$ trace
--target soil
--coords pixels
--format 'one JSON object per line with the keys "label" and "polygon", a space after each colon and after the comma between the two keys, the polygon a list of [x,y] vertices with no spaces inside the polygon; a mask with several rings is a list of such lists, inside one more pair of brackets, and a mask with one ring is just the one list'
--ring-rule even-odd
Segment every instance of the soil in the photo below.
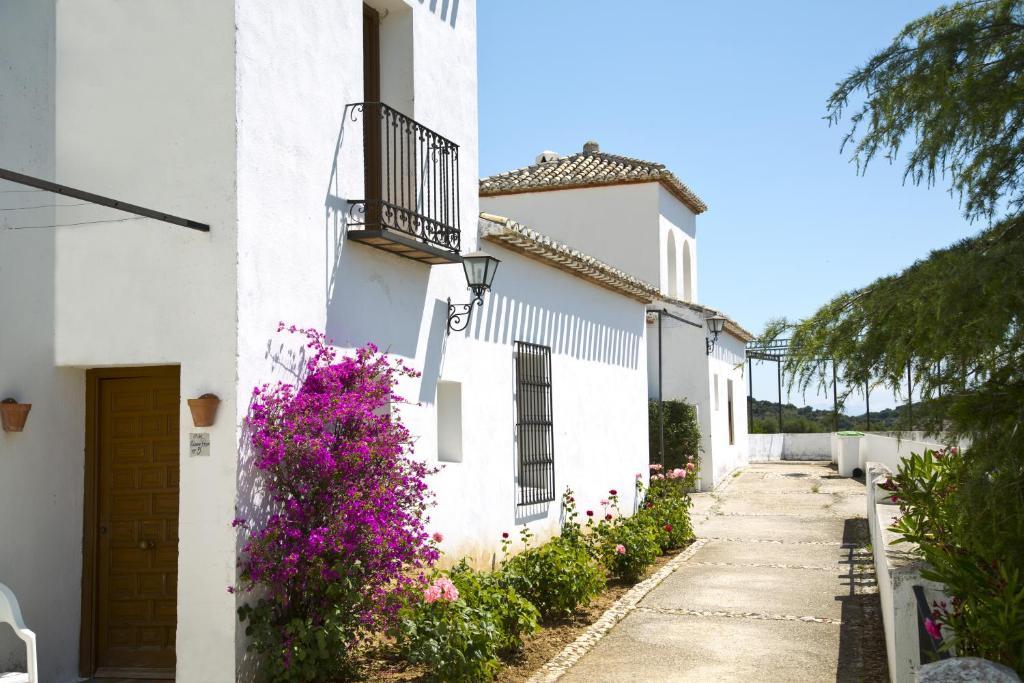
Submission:
{"label": "soil", "polygon": [[[603,592],[587,606],[576,611],[571,618],[543,624],[541,629],[525,638],[522,650],[506,660],[506,664],[495,680],[499,683],[523,683],[599,618],[611,605],[625,594],[633,585],[613,580]],[[411,667],[397,657],[389,643],[383,642],[367,650],[361,666],[367,681],[396,682],[420,682],[428,680],[425,669],[418,667]],[[645,577],[657,571],[683,549],[672,551],[658,558]]]}

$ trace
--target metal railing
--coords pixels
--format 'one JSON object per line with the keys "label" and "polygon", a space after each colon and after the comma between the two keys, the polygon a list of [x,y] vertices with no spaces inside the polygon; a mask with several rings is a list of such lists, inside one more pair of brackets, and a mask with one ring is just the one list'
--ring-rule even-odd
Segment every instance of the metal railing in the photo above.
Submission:
{"label": "metal railing", "polygon": [[458,254],[461,248],[459,179],[459,149],[458,145],[389,106],[378,102],[366,102],[349,105],[351,120],[356,121],[361,114],[364,122],[365,198],[352,201],[349,212],[349,226],[361,226],[368,230],[396,231],[441,249]]}

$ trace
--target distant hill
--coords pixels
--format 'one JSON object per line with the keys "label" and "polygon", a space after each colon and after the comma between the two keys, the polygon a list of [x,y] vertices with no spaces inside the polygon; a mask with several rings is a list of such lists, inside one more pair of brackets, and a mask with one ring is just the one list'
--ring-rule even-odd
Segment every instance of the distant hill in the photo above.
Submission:
{"label": "distant hill", "polygon": [[[782,405],[783,419],[783,432],[790,433],[833,432],[833,414],[831,410],[824,410],[807,407],[799,407],[788,403]],[[752,404],[753,426],[752,433],[778,433],[777,403],[769,401],[753,399]],[[896,408],[870,412],[870,427],[872,431],[884,431],[902,429],[907,429],[906,420],[907,407],[903,405]],[[838,417],[838,430],[867,430],[867,423],[864,415],[851,416],[840,413]]]}

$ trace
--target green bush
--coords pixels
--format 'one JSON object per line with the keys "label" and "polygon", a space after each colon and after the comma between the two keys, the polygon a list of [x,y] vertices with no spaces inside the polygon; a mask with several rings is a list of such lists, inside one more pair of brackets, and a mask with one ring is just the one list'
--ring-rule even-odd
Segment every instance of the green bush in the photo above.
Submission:
{"label": "green bush", "polygon": [[471,605],[463,600],[430,602],[419,601],[401,610],[394,634],[402,658],[413,664],[423,664],[429,669],[433,681],[479,681],[492,679],[502,666],[498,655],[499,629],[488,609]]}
{"label": "green bush", "polygon": [[599,555],[605,567],[613,577],[632,583],[639,581],[660,554],[659,536],[658,531],[650,517],[643,515],[635,515],[627,518],[620,518],[614,523],[602,524],[598,526],[597,535],[600,541]]}
{"label": "green bush", "polygon": [[[695,407],[685,401],[668,400],[663,401],[664,415],[665,469],[671,469],[686,466],[688,456],[693,456],[693,462],[699,466],[701,435]],[[660,463],[658,402],[652,399],[649,403],[649,463]]]}
{"label": "green bush", "polygon": [[539,614],[535,606],[504,581],[504,577],[499,573],[473,571],[464,559],[448,573],[460,593],[460,599],[470,605],[486,611],[497,628],[497,650],[504,655],[520,650],[523,644],[523,637],[537,630]]}
{"label": "green bush", "polygon": [[538,547],[528,549],[503,561],[501,572],[502,581],[534,605],[544,621],[570,616],[577,607],[588,603],[605,588],[605,577],[600,567],[593,561],[586,545],[570,538],[557,537]]}
{"label": "green bush", "polygon": [[[975,464],[970,453],[962,455],[953,449],[946,451],[927,451],[904,460],[893,480],[883,486],[893,491],[903,515],[892,528],[905,539],[916,544],[930,568],[921,572],[924,577],[942,583],[953,598],[950,604],[934,604],[933,621],[949,626],[954,635],[945,644],[959,656],[977,656],[1002,663],[1020,672],[1024,671],[1024,577],[1017,559],[1021,551],[1021,537],[1015,529],[988,524],[982,505],[974,504],[972,485],[979,478],[971,471]],[[990,470],[988,480],[996,483],[1006,473]],[[1021,476],[1019,463],[1014,477]]]}
{"label": "green bush", "polygon": [[658,481],[653,483],[652,488],[637,515],[648,520],[657,533],[658,543],[662,553],[681,548],[693,540],[694,536],[689,513],[692,503],[687,495],[656,495]]}

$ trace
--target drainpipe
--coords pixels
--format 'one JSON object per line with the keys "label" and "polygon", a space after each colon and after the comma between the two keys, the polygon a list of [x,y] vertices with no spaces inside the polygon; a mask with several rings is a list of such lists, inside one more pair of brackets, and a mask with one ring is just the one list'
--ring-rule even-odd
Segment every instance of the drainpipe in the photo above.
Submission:
{"label": "drainpipe", "polygon": [[748,434],[753,433],[752,412],[752,359],[748,357],[748,385],[749,385],[747,402],[748,414]]}

